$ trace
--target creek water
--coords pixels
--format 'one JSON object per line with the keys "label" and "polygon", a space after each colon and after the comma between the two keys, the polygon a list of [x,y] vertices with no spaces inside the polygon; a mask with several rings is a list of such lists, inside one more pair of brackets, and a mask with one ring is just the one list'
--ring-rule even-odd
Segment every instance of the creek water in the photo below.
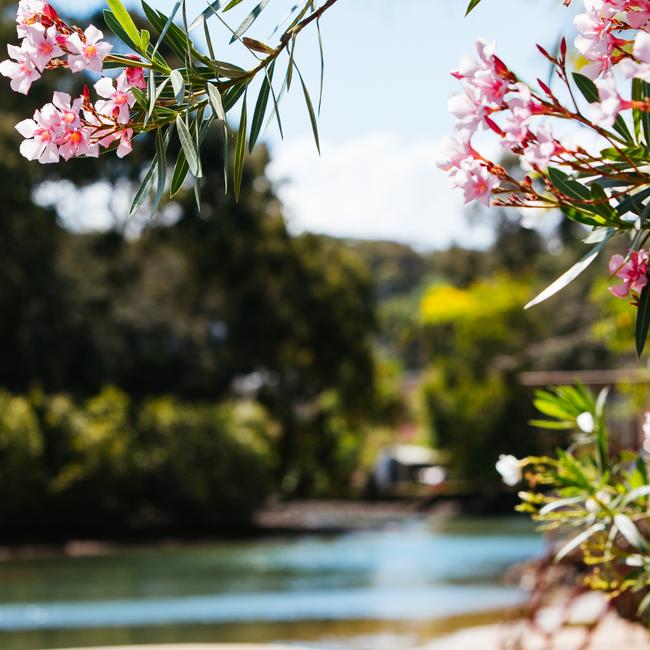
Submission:
{"label": "creek water", "polygon": [[526,596],[517,589],[503,585],[502,575],[507,566],[542,553],[543,542],[524,521],[512,519],[460,519],[443,522],[414,521],[381,530],[348,533],[334,536],[311,536],[127,549],[89,557],[50,557],[42,559],[12,560],[0,563],[0,649],[24,650],[134,643],[195,642],[300,642],[323,649],[408,648],[454,627],[491,618],[491,613],[516,605]]}

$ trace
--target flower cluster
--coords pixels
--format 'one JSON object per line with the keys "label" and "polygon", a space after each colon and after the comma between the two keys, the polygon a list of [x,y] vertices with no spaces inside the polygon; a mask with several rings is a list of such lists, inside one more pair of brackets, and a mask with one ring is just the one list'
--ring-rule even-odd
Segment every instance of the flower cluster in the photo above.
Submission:
{"label": "flower cluster", "polygon": [[55,9],[44,0],[20,0],[17,12],[17,31],[21,41],[20,46],[8,45],[9,59],[0,63],[0,74],[11,79],[11,89],[27,95],[33,82],[39,78],[45,69],[66,66],[73,72],[80,72],[87,69],[101,74],[104,60],[113,46],[103,41],[103,33],[91,25],[85,31],[70,27],[60,19]]}
{"label": "flower cluster", "polygon": [[[23,120],[15,127],[25,139],[19,149],[28,160],[37,160],[42,163],[53,163],[79,156],[98,157],[101,147],[108,148],[117,143],[117,155],[122,157],[132,151],[131,109],[135,102],[132,87],[144,89],[146,85],[143,69],[135,65],[125,69],[116,80],[104,76],[93,86],[100,99],[93,106],[86,86],[83,96],[73,99],[67,93],[55,92],[53,100],[35,113],[32,119]],[[75,73],[87,70],[100,74],[112,46],[104,41],[102,32],[90,24],[85,30],[65,24],[51,5],[41,0],[20,0],[17,13],[17,32],[22,41],[20,46],[8,45],[10,59],[0,63],[0,74],[10,78],[12,90],[26,94],[45,69],[64,67]]]}
{"label": "flower cluster", "polygon": [[[569,72],[567,43],[563,39],[557,53],[551,54],[539,45],[539,51],[551,64],[562,88],[538,80],[536,86],[522,82],[496,54],[494,45],[479,39],[475,57],[464,57],[452,75],[460,82],[462,91],[450,99],[449,109],[456,119],[455,137],[449,139],[438,165],[450,176],[453,186],[462,190],[466,202],[475,200],[485,205],[524,208],[560,209],[565,215],[595,231],[588,241],[598,247],[589,258],[590,263],[610,238],[622,234],[632,238],[626,258],[615,256],[610,265],[611,272],[624,282],[610,289],[616,297],[632,297],[637,304],[648,283],[648,253],[641,248],[650,236],[650,26],[650,0],[584,0],[584,11],[574,20],[578,33],[574,43],[582,64],[577,71]],[[514,155],[519,164],[509,169],[478,152],[476,142],[479,131],[497,137],[503,152]],[[546,298],[565,284],[563,278],[544,294]],[[589,146],[578,146],[569,142],[588,142]],[[560,120],[566,125],[563,129],[555,128]],[[622,92],[621,83],[632,89]]]}

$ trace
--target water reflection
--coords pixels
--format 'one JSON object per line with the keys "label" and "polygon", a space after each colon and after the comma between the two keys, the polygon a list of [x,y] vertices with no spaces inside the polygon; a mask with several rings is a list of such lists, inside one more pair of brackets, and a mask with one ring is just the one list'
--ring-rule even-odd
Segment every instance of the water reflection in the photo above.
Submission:
{"label": "water reflection", "polygon": [[512,605],[522,596],[516,590],[500,585],[499,576],[507,565],[538,554],[542,549],[541,539],[511,520],[493,521],[477,526],[475,522],[461,521],[436,529],[420,521],[389,530],[346,534],[334,538],[312,537],[211,544],[165,549],[145,549],[92,558],[64,558],[0,563],[0,647],[7,650],[116,642],[112,638],[127,635],[123,642],[160,641],[166,636],[177,635],[173,640],[191,640],[192,633],[206,634],[210,640],[264,640],[295,639],[300,625],[325,647],[333,623],[351,627],[391,621],[412,625],[427,625],[430,620]]}

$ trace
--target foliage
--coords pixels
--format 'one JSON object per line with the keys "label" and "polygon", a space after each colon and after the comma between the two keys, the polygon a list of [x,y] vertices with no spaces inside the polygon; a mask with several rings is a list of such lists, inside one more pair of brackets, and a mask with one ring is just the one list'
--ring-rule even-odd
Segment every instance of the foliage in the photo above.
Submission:
{"label": "foliage", "polygon": [[[229,140],[227,118],[236,108],[239,115],[234,147],[232,181],[235,197],[239,199],[246,152],[252,150],[267,124],[274,121],[283,133],[279,104],[293,84],[299,86],[306,106],[316,145],[320,149],[316,113],[320,108],[323,86],[321,62],[320,97],[315,105],[297,62],[296,43],[301,32],[312,24],[316,30],[322,63],[323,49],[319,23],[322,16],[338,0],[299,0],[276,26],[271,36],[276,44],[270,45],[250,36],[250,30],[269,2],[212,1],[195,16],[185,0],[178,0],[168,15],[142,1],[141,6],[148,23],[142,30],[120,0],[108,0],[103,19],[120,43],[121,51],[117,54],[93,25],[85,29],[66,23],[51,4],[19,6],[17,18],[21,47],[10,49],[11,58],[0,65],[0,72],[11,79],[11,88],[26,95],[43,73],[55,70],[106,72],[115,69],[123,70],[115,85],[110,77],[105,77],[93,86],[101,99],[93,103],[88,86],[77,100],[55,93],[53,102],[16,126],[26,139],[20,151],[28,158],[49,163],[74,157],[94,157],[114,149],[121,158],[132,151],[132,137],[145,133],[155,135],[156,151],[130,207],[131,216],[141,207],[153,186],[154,190],[153,212],[157,209],[168,186],[171,198],[183,188],[188,177],[193,177],[196,200],[200,206],[200,182],[204,177],[201,152],[210,129],[217,128]],[[224,51],[223,43],[213,43],[211,25],[218,22],[228,30],[231,49],[238,46],[255,61],[249,70],[214,56]],[[178,144],[172,174],[168,173],[167,153],[175,140]],[[246,10],[238,27],[229,25],[230,17]],[[225,188],[229,184],[226,155],[223,172]],[[46,39],[49,55],[43,55],[42,40]],[[197,39],[205,40],[207,51],[202,51]],[[49,133],[47,141],[40,141],[42,132]],[[284,65],[282,75],[274,72]]]}
{"label": "foliage", "polygon": [[220,528],[246,525],[252,513],[268,492],[273,459],[268,437],[273,427],[264,409],[253,403],[189,404],[172,397],[158,397],[138,404],[117,388],[108,387],[81,403],[64,394],[48,395],[36,390],[27,396],[15,396],[3,391],[0,395],[1,407],[0,484],[4,493],[15,495],[0,506],[0,523],[5,534],[32,531],[52,536],[65,529],[67,535],[79,531],[113,534],[128,528]]}
{"label": "foliage", "polygon": [[[439,163],[469,200],[508,207],[558,209],[569,219],[591,231],[583,241],[592,247],[578,262],[526,305],[530,308],[552,297],[586,270],[615,237],[627,239],[627,254],[611,256],[609,274],[623,281],[609,289],[618,298],[630,298],[637,309],[634,342],[639,357],[643,351],[650,326],[649,254],[644,247],[648,240],[648,146],[650,142],[647,13],[639,2],[619,0],[601,3],[585,2],[585,12],[574,21],[579,32],[575,44],[582,67],[579,72],[568,70],[568,48],[565,38],[553,54],[538,46],[563,88],[562,92],[540,79],[535,87],[520,80],[484,41],[477,41],[478,62],[465,60],[455,75],[461,81],[464,92],[452,98],[449,106],[458,119],[456,139],[450,142],[447,158]],[[559,530],[561,543],[556,559],[571,558],[589,567],[587,584],[614,597],[630,591],[636,595],[639,617],[650,607],[647,528],[649,487],[646,460],[633,451],[616,451],[609,438],[606,411],[607,388],[596,397],[581,384],[539,391],[534,404],[544,417],[531,423],[556,434],[560,446],[566,444],[565,435],[572,434],[569,450],[559,449],[555,456],[529,456],[521,460],[502,453],[496,466],[506,483],[513,486],[525,478],[531,489],[521,493],[521,510],[532,514],[544,530]],[[629,312],[607,305],[607,315],[595,327],[593,332],[615,350],[624,350],[632,337],[620,327],[632,324]],[[476,151],[471,141],[481,127],[498,135],[504,150],[519,158],[520,170],[493,162]],[[552,128],[559,120],[590,134],[593,145],[574,146],[556,135]],[[457,316],[472,312],[466,296],[453,295]],[[620,81],[628,82],[630,99],[625,99],[619,90]],[[646,413],[644,430],[647,446],[650,422]],[[472,11],[481,0],[471,0],[466,13]],[[598,287],[591,298],[600,299]]]}
{"label": "foliage", "polygon": [[[562,290],[594,262],[611,238],[627,239],[627,254],[614,256],[610,262],[610,274],[624,281],[610,289],[619,298],[631,297],[637,309],[635,340],[639,356],[643,350],[650,326],[650,289],[646,290],[648,271],[648,252],[643,248],[648,238],[647,217],[648,179],[646,171],[650,131],[646,52],[645,48],[647,15],[640,10],[638,3],[622,1],[617,3],[585,4],[585,12],[575,21],[580,33],[575,43],[584,65],[579,71],[569,71],[568,45],[563,38],[556,53],[537,47],[552,66],[552,77],[559,80],[562,90],[540,80],[535,87],[524,82],[494,53],[494,46],[484,41],[477,41],[478,62],[463,65],[454,75],[462,82],[463,92],[453,97],[449,105],[457,120],[456,134],[439,166],[450,174],[453,184],[464,191],[466,201],[475,200],[485,204],[545,210],[560,209],[566,218],[581,224],[591,231],[584,241],[592,247],[577,263],[526,305],[532,307]],[[483,156],[471,143],[479,129],[488,129],[498,136],[504,151],[519,158],[521,170],[512,169]],[[562,122],[590,144],[576,146],[556,134],[555,127]],[[628,100],[618,88],[623,80],[630,88]],[[479,3],[471,2],[468,12]]]}
{"label": "foliage", "polygon": [[540,530],[558,530],[561,535],[556,560],[569,556],[577,557],[588,567],[587,584],[616,597],[627,591],[637,594],[638,614],[643,614],[650,604],[650,597],[644,597],[649,586],[648,573],[650,546],[647,541],[648,499],[650,492],[646,462],[634,452],[611,453],[605,410],[607,391],[601,392],[597,398],[584,386],[560,386],[548,391],[539,391],[535,402],[539,411],[546,417],[532,422],[538,427],[571,433],[573,443],[568,451],[559,451],[557,457],[526,457],[519,462],[530,489],[519,494],[522,502],[518,509],[531,514],[540,524]]}

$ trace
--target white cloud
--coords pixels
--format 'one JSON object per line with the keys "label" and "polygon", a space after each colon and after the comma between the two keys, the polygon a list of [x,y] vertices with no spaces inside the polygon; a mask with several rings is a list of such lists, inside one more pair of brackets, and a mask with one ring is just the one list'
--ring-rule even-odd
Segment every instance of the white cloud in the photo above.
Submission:
{"label": "white cloud", "polygon": [[443,248],[456,241],[467,246],[484,246],[491,241],[491,231],[487,225],[469,224],[464,215],[460,194],[450,188],[448,179],[436,168],[435,163],[440,144],[432,140],[405,141],[393,132],[377,132],[340,143],[324,142],[320,159],[311,139],[305,138],[278,144],[273,151],[273,160],[268,171],[286,208],[291,229],[295,232],[309,231],[343,237],[395,240],[413,245],[419,249]]}

